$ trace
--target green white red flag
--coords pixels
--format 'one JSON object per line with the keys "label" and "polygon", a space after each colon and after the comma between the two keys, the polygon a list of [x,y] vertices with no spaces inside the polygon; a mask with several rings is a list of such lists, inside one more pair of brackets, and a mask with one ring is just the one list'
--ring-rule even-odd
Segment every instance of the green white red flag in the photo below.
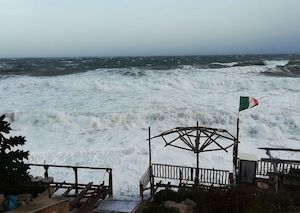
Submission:
{"label": "green white red flag", "polygon": [[249,109],[258,105],[259,104],[258,100],[252,97],[246,97],[240,96],[240,100],[239,111],[246,110],[244,109]]}

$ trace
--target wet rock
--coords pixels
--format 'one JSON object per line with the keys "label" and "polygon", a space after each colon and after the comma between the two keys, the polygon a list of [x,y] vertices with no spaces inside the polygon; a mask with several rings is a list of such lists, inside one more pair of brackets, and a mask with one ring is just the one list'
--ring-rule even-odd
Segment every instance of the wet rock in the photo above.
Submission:
{"label": "wet rock", "polygon": [[3,194],[0,194],[0,213],[3,212],[4,212],[4,208],[5,198]]}
{"label": "wet rock", "polygon": [[164,206],[168,208],[173,208],[178,210],[178,212],[183,213],[189,213],[193,212],[194,207],[195,209],[196,204],[195,202],[189,199],[186,199],[186,200],[180,203],[179,203],[172,201],[166,201],[164,202]]}
{"label": "wet rock", "polygon": [[32,194],[28,193],[22,193],[24,194],[19,194],[17,197],[17,201],[21,201],[19,202],[23,201],[27,203],[29,203],[32,199],[33,198]]}

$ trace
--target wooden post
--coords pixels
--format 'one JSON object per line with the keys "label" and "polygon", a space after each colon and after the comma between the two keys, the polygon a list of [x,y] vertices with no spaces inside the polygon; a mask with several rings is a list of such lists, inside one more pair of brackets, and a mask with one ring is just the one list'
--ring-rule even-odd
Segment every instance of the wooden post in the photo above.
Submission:
{"label": "wooden post", "polygon": [[234,184],[238,183],[237,182],[238,165],[238,151],[239,135],[239,114],[238,112],[237,125],[236,141],[234,141],[233,154],[233,168]]}
{"label": "wooden post", "polygon": [[150,167],[152,163],[151,154],[151,130],[149,126],[148,131],[148,135],[149,133],[148,138],[149,153],[149,165]]}
{"label": "wooden post", "polygon": [[179,188],[183,187],[182,186],[182,172],[180,168],[179,173],[180,175]]}
{"label": "wooden post", "polygon": [[142,201],[144,200],[143,191],[143,186],[141,182],[140,181],[140,186],[139,184],[140,190],[140,194]]}
{"label": "wooden post", "polygon": [[151,148],[151,129],[149,125],[148,132],[148,138],[149,154],[149,174],[150,178],[149,176],[150,182],[150,195],[152,199],[154,195],[154,180],[152,168],[152,163]]}
{"label": "wooden post", "polygon": [[78,171],[77,167],[73,167],[73,168],[75,175],[75,193],[78,194]]}
{"label": "wooden post", "polygon": [[199,151],[200,139],[200,135],[198,135],[198,134],[202,134],[200,133],[199,132],[198,128],[199,126],[198,121],[197,121],[197,136],[195,140],[196,150],[194,151],[198,152],[195,154],[197,155],[196,160],[196,176],[195,185],[197,185],[198,187],[199,183]]}
{"label": "wooden post", "polygon": [[[49,174],[48,176],[48,170],[49,166],[44,164],[44,166],[43,166],[45,170],[44,177],[44,178],[48,178]],[[47,183],[48,197],[50,198],[51,197],[50,184],[51,183]]]}
{"label": "wooden post", "polygon": [[[275,187],[275,191],[278,192],[279,190],[279,178],[277,172],[278,174],[278,164],[275,160],[274,162],[271,162],[274,167],[274,171],[275,173],[274,177],[275,185],[274,183]],[[270,159],[274,159],[272,155],[271,154],[270,150],[268,148],[266,152],[266,153],[269,157]]]}
{"label": "wooden post", "polygon": [[199,152],[197,152],[197,160],[196,175],[196,179],[195,184],[198,185],[199,185]]}
{"label": "wooden post", "polygon": [[44,175],[45,178],[48,178],[48,170],[49,166],[48,165],[44,165],[45,172]]}
{"label": "wooden post", "polygon": [[112,197],[113,195],[113,186],[112,173],[112,169],[109,169],[109,197]]}

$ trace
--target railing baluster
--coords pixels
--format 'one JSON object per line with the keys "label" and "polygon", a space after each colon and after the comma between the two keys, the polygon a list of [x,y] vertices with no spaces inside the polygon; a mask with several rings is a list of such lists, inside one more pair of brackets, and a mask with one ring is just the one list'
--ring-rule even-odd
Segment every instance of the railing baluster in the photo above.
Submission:
{"label": "railing baluster", "polygon": [[205,170],[207,171],[207,183],[211,182],[210,181],[210,171],[209,170]]}
{"label": "railing baluster", "polygon": [[200,168],[199,169],[199,183],[203,183],[204,182],[203,178],[205,177],[204,173],[204,169]]}
{"label": "railing baluster", "polygon": [[189,180],[189,169],[187,168],[185,168],[185,178]]}
{"label": "railing baluster", "polygon": [[207,178],[208,176],[207,181],[208,182],[210,182],[210,171],[207,170],[208,173]]}
{"label": "railing baluster", "polygon": [[220,185],[223,185],[223,177],[224,173],[223,170],[220,174]]}
{"label": "railing baluster", "polygon": [[189,181],[190,179],[191,181],[190,174],[190,168],[186,168],[186,175]]}
{"label": "railing baluster", "polygon": [[220,185],[222,185],[222,179],[223,171],[221,171],[220,174],[219,179],[220,181]]}
{"label": "railing baluster", "polygon": [[179,176],[181,175],[178,175],[178,171],[179,167],[174,167],[173,174],[174,174],[174,178],[179,179],[181,178]]}
{"label": "railing baluster", "polygon": [[224,178],[223,179],[224,175],[224,172],[222,170],[221,175],[221,184],[223,184]]}
{"label": "railing baluster", "polygon": [[158,173],[157,176],[160,177],[161,177],[161,167],[160,164],[157,168]]}
{"label": "railing baluster", "polygon": [[160,175],[158,176],[161,177],[162,175],[162,166],[159,166],[160,169],[159,170]]}
{"label": "railing baluster", "polygon": [[164,178],[168,177],[167,176],[168,166],[166,166],[165,169],[165,173]]}
{"label": "railing baluster", "polygon": [[166,173],[166,178],[170,177],[169,176],[170,165],[169,167],[168,165],[166,171],[167,175]]}
{"label": "railing baluster", "polygon": [[226,173],[226,184],[230,183],[229,182],[229,173]]}

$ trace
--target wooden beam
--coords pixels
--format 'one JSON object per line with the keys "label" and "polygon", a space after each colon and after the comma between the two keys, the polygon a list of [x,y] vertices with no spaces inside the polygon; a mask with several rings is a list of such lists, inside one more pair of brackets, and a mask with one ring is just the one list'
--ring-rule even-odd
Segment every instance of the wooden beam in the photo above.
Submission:
{"label": "wooden beam", "polygon": [[217,142],[210,136],[205,132],[202,132],[205,134],[218,146],[223,150],[226,152],[229,152]]}
{"label": "wooden beam", "polygon": [[86,194],[91,187],[93,182],[90,182],[86,187],[85,189],[80,192],[70,204],[70,210],[71,210],[78,204],[79,204],[80,201]]}
{"label": "wooden beam", "polygon": [[257,149],[260,149],[272,151],[287,151],[296,152],[300,152],[300,149],[296,149],[286,148],[274,148],[264,147],[262,147]]}
{"label": "wooden beam", "polygon": [[180,139],[188,146],[192,149],[194,149],[194,147],[193,143],[192,143],[190,138],[188,136],[189,140],[189,142],[184,136],[187,134],[180,132],[182,131],[178,131],[178,134],[181,135]]}

